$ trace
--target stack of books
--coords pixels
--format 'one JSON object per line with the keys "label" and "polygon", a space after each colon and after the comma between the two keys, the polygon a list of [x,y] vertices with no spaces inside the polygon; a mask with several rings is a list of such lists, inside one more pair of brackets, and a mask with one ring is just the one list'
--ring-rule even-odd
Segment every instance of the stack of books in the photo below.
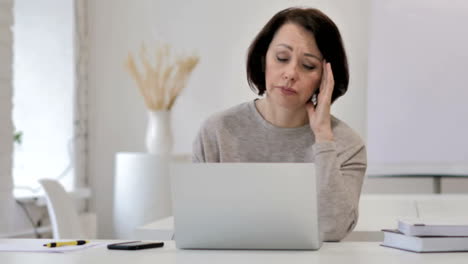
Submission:
{"label": "stack of books", "polygon": [[429,219],[415,218],[408,218],[398,220],[398,230],[392,230],[384,229],[384,242],[380,245],[414,252],[455,252],[468,251],[468,218],[451,219],[433,218]]}

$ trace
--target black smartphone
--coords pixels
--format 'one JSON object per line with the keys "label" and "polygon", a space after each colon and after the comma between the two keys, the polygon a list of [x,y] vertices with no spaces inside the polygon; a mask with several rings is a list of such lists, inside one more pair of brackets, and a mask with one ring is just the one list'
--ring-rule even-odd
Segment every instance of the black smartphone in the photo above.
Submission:
{"label": "black smartphone", "polygon": [[132,241],[130,242],[126,242],[111,244],[107,245],[107,248],[113,250],[138,250],[143,249],[154,248],[163,247],[165,243],[161,242],[150,242],[136,241]]}

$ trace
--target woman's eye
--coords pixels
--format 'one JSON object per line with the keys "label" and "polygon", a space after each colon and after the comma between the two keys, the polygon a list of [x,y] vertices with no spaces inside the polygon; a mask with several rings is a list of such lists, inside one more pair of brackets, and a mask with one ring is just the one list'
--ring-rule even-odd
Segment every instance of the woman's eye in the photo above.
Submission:
{"label": "woman's eye", "polygon": [[277,57],[277,60],[281,62],[286,62],[288,59],[289,58],[281,57]]}
{"label": "woman's eye", "polygon": [[304,68],[309,69],[307,70],[311,70],[315,69],[315,66],[308,65],[304,64],[304,66],[303,64]]}

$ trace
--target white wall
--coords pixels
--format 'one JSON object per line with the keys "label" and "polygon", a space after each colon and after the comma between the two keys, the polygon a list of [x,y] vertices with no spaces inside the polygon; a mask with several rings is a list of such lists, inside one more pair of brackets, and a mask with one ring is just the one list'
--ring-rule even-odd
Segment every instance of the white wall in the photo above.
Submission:
{"label": "white wall", "polygon": [[333,107],[333,113],[350,124],[364,137],[365,128],[367,64],[367,23],[369,16],[369,0],[356,1],[338,0],[282,1],[284,0],[228,1],[205,0],[205,1],[98,0],[89,2],[90,59],[89,72],[89,98],[90,102],[89,119],[89,175],[94,194],[92,205],[98,215],[98,235],[103,238],[112,237],[112,207],[114,163],[115,153],[121,151],[144,151],[144,135],[146,127],[146,114],[142,99],[135,85],[124,70],[123,61],[129,51],[137,51],[143,41],[150,45],[156,40],[166,41],[184,51],[197,51],[201,58],[200,63],[195,70],[183,94],[176,103],[173,113],[173,123],[175,142],[174,153],[187,153],[191,151],[191,144],[201,122],[213,113],[239,103],[256,98],[247,85],[245,74],[245,55],[251,41],[260,29],[277,11],[290,6],[305,5],[319,8],[327,14],[336,22],[342,33],[349,58],[351,73],[349,93],[338,101]]}
{"label": "white wall", "polygon": [[463,175],[468,173],[468,141],[464,139],[468,133],[468,107],[466,102],[468,95],[466,70],[468,66],[468,36],[458,28],[468,23],[468,1],[452,1],[448,2],[420,0],[390,0],[384,1],[374,0],[372,7],[369,54],[368,121],[368,150],[369,174],[416,174]]}

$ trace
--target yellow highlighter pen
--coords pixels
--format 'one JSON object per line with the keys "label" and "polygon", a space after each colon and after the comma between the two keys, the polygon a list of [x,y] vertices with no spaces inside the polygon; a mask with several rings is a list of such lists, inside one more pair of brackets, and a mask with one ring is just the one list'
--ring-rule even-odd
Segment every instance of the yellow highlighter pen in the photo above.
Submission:
{"label": "yellow highlighter pen", "polygon": [[55,247],[68,246],[79,245],[83,245],[87,243],[89,243],[89,241],[85,240],[74,240],[76,241],[71,241],[57,242],[53,242],[45,244],[42,246],[49,247]]}

